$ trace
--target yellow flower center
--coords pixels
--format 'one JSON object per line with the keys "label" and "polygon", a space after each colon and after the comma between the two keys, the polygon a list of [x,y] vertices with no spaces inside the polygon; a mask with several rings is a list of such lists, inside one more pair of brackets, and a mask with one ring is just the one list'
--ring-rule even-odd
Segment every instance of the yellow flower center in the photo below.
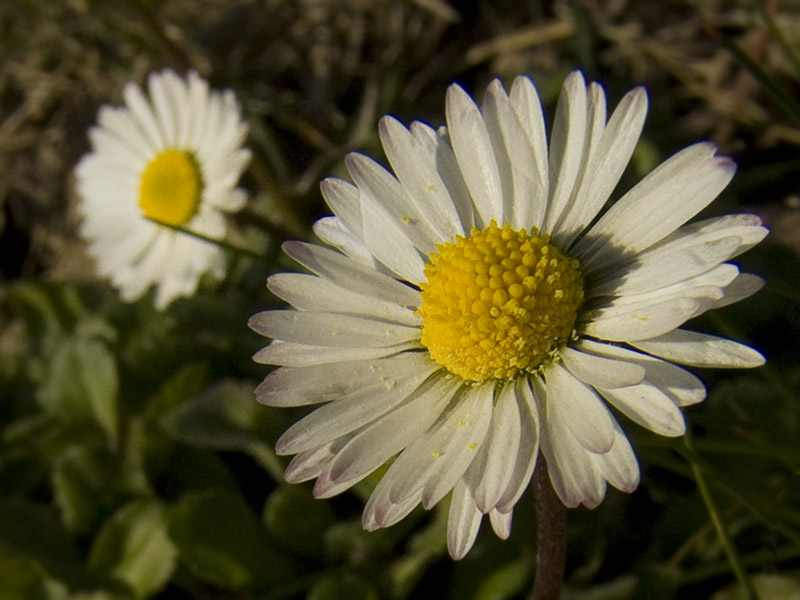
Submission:
{"label": "yellow flower center", "polygon": [[569,258],[549,243],[549,235],[538,236],[535,228],[530,234],[524,230],[513,231],[507,223],[502,229],[494,221],[482,230],[473,229],[469,237],[458,236],[456,241],[438,245],[425,268],[427,280],[421,284],[422,303],[418,313],[422,318],[422,343],[435,361],[453,373],[468,381],[481,381],[492,378],[511,379],[521,371],[534,372],[570,338],[583,297],[583,283],[578,261]]}
{"label": "yellow flower center", "polygon": [[197,211],[203,184],[198,165],[194,157],[190,152],[174,149],[160,152],[145,168],[141,178],[139,190],[139,206],[144,216],[170,225],[181,226],[190,220]]}

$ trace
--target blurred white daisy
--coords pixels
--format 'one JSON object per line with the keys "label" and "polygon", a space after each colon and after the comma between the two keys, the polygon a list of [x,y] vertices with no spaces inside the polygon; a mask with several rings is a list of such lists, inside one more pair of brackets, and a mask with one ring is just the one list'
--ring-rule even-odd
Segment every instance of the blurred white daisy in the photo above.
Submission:
{"label": "blurred white daisy", "polygon": [[417,121],[408,129],[390,116],[380,122],[380,137],[394,175],[362,154],[350,154],[345,162],[356,185],[337,179],[324,180],[321,189],[335,215],[316,223],[316,234],[336,250],[296,241],[285,244],[284,251],[313,274],[279,274],[269,278],[269,289],[295,307],[253,315],[250,327],[275,341],[254,356],[257,362],[279,365],[257,389],[257,400],[275,407],[326,403],[291,427],[276,443],[279,454],[296,454],[285,473],[290,483],[316,478],[314,494],[322,498],[338,494],[396,456],[367,503],[362,522],[367,530],[393,525],[420,503],[428,509],[452,491],[447,537],[450,554],[459,559],[471,548],[484,513],[500,538],[509,536],[513,507],[528,485],[541,448],[555,491],[567,507],[599,505],[608,484],[630,493],[640,481],[637,460],[613,412],[617,411],[658,434],[678,437],[686,429],[680,408],[704,400],[704,383],[677,364],[704,367],[756,367],[764,362],[759,352],[735,342],[678,328],[706,310],[747,297],[763,283],[726,261],[759,242],[767,232],[754,215],[734,215],[683,225],[718,195],[734,174],[734,164],[703,142],[672,156],[598,217],[628,163],[641,132],[648,102],[642,87],[627,94],[608,120],[604,90],[574,71],[564,83],[548,148],[540,100],[530,79],[517,77],[509,95],[497,80],[490,85],[481,108],[457,85],[447,90],[447,128],[437,130]]}
{"label": "blurred white daisy", "polygon": [[241,147],[247,131],[232,91],[210,91],[208,83],[192,71],[184,80],[170,70],[150,75],[148,82],[149,100],[137,84],[128,83],[123,90],[125,107],[101,107],[97,125],[89,130],[92,152],[84,156],[76,168],[77,184],[83,221],[81,231],[96,262],[99,273],[109,278],[127,301],[142,296],[153,285],[157,286],[155,305],[162,309],[177,297],[193,294],[202,275],[207,272],[218,279],[224,275],[225,263],[222,251],[218,246],[156,223],[152,220],[183,228],[211,238],[222,238],[225,234],[224,212],[235,212],[245,204],[245,193],[235,187],[250,158],[248,150]]}

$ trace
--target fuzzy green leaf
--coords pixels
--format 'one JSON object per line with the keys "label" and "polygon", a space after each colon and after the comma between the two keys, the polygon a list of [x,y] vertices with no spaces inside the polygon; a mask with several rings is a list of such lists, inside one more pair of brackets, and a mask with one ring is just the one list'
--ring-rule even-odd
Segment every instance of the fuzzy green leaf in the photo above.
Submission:
{"label": "fuzzy green leaf", "polygon": [[87,581],[87,574],[83,568],[79,554],[68,534],[61,526],[49,510],[42,506],[21,500],[0,500],[0,554],[27,558],[39,565],[46,573],[71,585]]}
{"label": "fuzzy green leaf", "polygon": [[89,557],[89,563],[92,568],[126,584],[131,588],[136,598],[145,598],[160,590],[170,578],[175,565],[176,550],[167,533],[167,524],[165,510],[159,503],[149,500],[135,500],[124,506],[107,521],[95,539]]}
{"label": "fuzzy green leaf", "polygon": [[328,574],[319,579],[312,587],[307,596],[307,600],[379,600],[378,591],[372,584],[352,573],[343,572]]}
{"label": "fuzzy green leaf", "polygon": [[292,579],[292,567],[272,545],[263,526],[241,496],[227,491],[211,490],[185,494],[169,514],[169,532],[178,549],[180,560],[198,577],[215,585],[232,590],[263,589]]}
{"label": "fuzzy green leaf", "polygon": [[118,418],[117,395],[119,386],[116,361],[106,345],[97,339],[71,338],[59,345],[52,359],[47,377],[39,392],[39,399],[46,410],[63,418],[76,421],[93,420],[103,429],[112,445],[116,443],[118,435]]}
{"label": "fuzzy green leaf", "polygon": [[320,556],[323,552],[325,531],[335,523],[335,518],[328,502],[314,499],[308,490],[298,487],[282,486],[271,493],[267,499],[264,510],[264,520],[268,529],[275,539],[299,554],[307,556]]}
{"label": "fuzzy green leaf", "polygon": [[269,410],[256,402],[250,385],[228,380],[223,381],[169,412],[161,420],[161,425],[168,435],[180,441],[197,447],[218,450],[247,452],[255,457],[275,480],[282,480],[283,466],[265,440],[272,435],[271,428],[267,421]]}

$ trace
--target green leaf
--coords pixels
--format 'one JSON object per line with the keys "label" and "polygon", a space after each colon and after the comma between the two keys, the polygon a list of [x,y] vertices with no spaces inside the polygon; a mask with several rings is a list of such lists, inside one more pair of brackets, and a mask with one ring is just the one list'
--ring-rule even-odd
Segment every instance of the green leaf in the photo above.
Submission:
{"label": "green leaf", "polygon": [[130,586],[136,598],[145,598],[161,590],[170,578],[175,566],[176,549],[167,533],[167,523],[165,510],[159,502],[141,499],[130,502],[114,514],[104,525],[95,539],[89,557],[89,565],[94,569]]}
{"label": "green leaf", "polygon": [[307,600],[379,600],[379,594],[374,585],[353,573],[345,572],[328,573],[320,578],[312,587],[307,596]]}
{"label": "green leaf", "polygon": [[474,600],[506,600],[516,596],[521,593],[528,582],[531,568],[531,559],[526,556],[504,565],[490,574],[481,584],[474,596]]}
{"label": "green leaf", "polygon": [[126,494],[134,491],[125,480],[129,472],[123,469],[116,458],[87,447],[74,447],[69,449],[56,461],[52,473],[52,484],[56,502],[65,525],[71,530],[77,532],[88,532],[98,525],[101,518],[115,507]]}
{"label": "green leaf", "polygon": [[148,419],[158,419],[168,412],[177,408],[185,401],[199,393],[207,378],[208,367],[205,363],[193,362],[181,367],[159,390],[148,402],[145,413]]}
{"label": "green leaf", "polygon": [[256,403],[251,384],[225,380],[166,414],[160,423],[169,436],[191,445],[217,450],[248,452],[278,481],[282,480],[283,466],[265,439],[272,436],[274,427],[267,424],[266,419],[271,413],[268,408]]}
{"label": "green leaf", "polygon": [[76,585],[87,580],[87,575],[84,569],[78,552],[67,533],[49,511],[45,507],[21,500],[0,500],[0,553],[29,558],[42,567],[48,574],[71,585]]}
{"label": "green leaf", "polygon": [[263,589],[293,579],[292,567],[270,543],[265,530],[256,516],[241,496],[230,492],[215,490],[185,494],[172,509],[169,516],[169,532],[178,549],[180,559],[197,577],[220,587],[236,590],[251,589]]}
{"label": "green leaf", "polygon": [[329,527],[335,525],[335,517],[328,503],[314,498],[307,489],[297,486],[281,486],[268,496],[264,510],[264,520],[268,529],[274,538],[297,553],[306,556],[319,556],[324,553],[324,536]]}
{"label": "green leaf", "polygon": [[0,580],[2,584],[0,588],[0,600],[45,600],[47,596],[45,586],[46,574],[35,562],[21,557],[4,555],[0,553]]}
{"label": "green leaf", "polygon": [[118,433],[118,418],[117,395],[119,386],[116,361],[106,345],[99,340],[79,338],[71,338],[59,345],[52,359],[48,375],[39,392],[39,400],[46,410],[65,419],[74,420],[95,420],[105,432],[112,445],[116,444]]}
{"label": "green leaf", "polygon": [[[91,591],[79,592],[68,596],[68,597],[63,600],[131,600],[131,596],[128,594],[123,594],[122,592],[118,592],[106,590],[93,590]],[[51,600],[62,600],[61,598],[54,598]]]}
{"label": "green leaf", "polygon": [[9,292],[9,303],[14,313],[24,320],[30,338],[36,340],[57,335],[64,329],[63,317],[59,313],[56,303],[57,296],[53,287],[37,283],[20,282],[14,285]]}
{"label": "green leaf", "polygon": [[609,582],[597,585],[593,585],[588,589],[578,589],[567,584],[562,591],[561,600],[630,600],[633,596],[639,583],[637,577],[633,575],[624,575]]}
{"label": "green leaf", "polygon": [[[796,575],[766,574],[758,574],[750,578],[760,598],[764,600],[800,600],[800,576]],[[746,589],[738,583],[717,592],[712,596],[710,600],[748,600],[749,596]]]}
{"label": "green leaf", "polygon": [[337,522],[326,530],[324,535],[325,557],[329,562],[347,562],[352,556],[370,556],[383,554],[389,551],[393,546],[390,535],[392,528],[369,532],[365,531],[359,519],[351,519],[341,522]]}

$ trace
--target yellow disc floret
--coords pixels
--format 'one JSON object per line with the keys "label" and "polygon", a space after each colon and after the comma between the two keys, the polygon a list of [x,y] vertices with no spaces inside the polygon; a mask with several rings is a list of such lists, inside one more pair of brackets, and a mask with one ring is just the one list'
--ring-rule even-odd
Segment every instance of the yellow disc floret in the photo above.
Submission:
{"label": "yellow disc floret", "polygon": [[142,173],[139,190],[139,206],[144,216],[169,225],[180,226],[189,221],[197,212],[202,188],[202,180],[198,165],[193,155],[185,151],[172,149],[162,151],[147,165]]}
{"label": "yellow disc floret", "polygon": [[469,237],[459,236],[456,241],[438,245],[425,268],[427,280],[421,284],[422,303],[418,313],[422,318],[422,342],[434,360],[451,372],[469,381],[481,381],[492,378],[510,379],[522,371],[533,372],[570,338],[583,297],[583,283],[578,262],[566,256],[549,242],[549,235],[537,236],[537,232],[513,231],[507,223],[502,229],[494,221],[482,230],[473,229]]}

